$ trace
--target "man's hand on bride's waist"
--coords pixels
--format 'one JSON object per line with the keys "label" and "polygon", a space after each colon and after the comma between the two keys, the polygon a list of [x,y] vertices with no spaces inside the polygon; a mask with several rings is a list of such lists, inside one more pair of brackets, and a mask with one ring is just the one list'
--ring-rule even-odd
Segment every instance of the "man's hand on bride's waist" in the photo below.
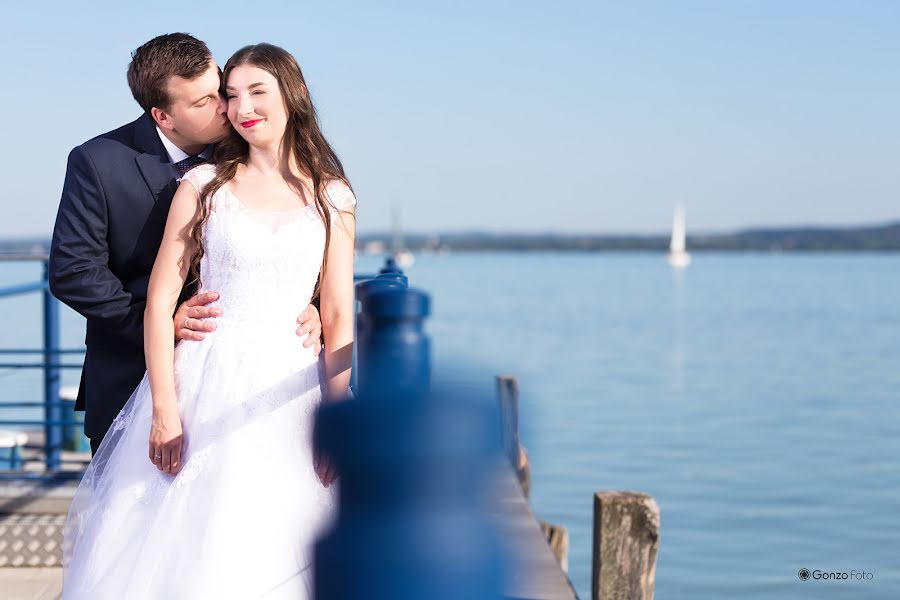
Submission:
{"label": "man's hand on bride's waist", "polygon": [[218,293],[210,291],[197,294],[182,303],[177,309],[173,319],[176,342],[183,340],[203,340],[205,333],[216,330],[215,317],[223,316],[222,308],[206,306],[219,298]]}
{"label": "man's hand on bride's waist", "polygon": [[[223,310],[216,306],[207,306],[220,298],[217,292],[210,291],[197,294],[184,302],[179,306],[173,318],[176,341],[187,340],[203,340],[206,333],[213,332],[216,328],[215,318],[223,315]],[[319,313],[315,306],[310,303],[296,319],[297,326],[296,335],[301,338],[306,337],[303,343],[304,347],[311,348],[316,356],[320,354],[322,347],[321,339],[322,335],[322,327]]]}
{"label": "man's hand on bride's waist", "polygon": [[316,307],[311,303],[297,318],[298,327],[295,334],[300,337],[307,336],[307,339],[303,341],[303,346],[307,348],[312,347],[315,356],[319,356],[322,348],[321,338],[322,336],[322,327],[319,313]]}

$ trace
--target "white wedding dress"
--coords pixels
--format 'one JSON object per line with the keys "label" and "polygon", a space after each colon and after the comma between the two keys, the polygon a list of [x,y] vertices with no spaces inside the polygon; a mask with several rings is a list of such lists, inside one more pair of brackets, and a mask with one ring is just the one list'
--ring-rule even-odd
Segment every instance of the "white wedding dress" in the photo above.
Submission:
{"label": "white wedding dress", "polygon": [[[200,341],[181,341],[175,349],[176,394],[185,438],[183,469],[174,477],[159,471],[148,459],[148,444],[152,405],[147,374],[117,417],[88,468],[71,506],[65,527],[63,600],[199,600],[300,599],[312,596],[312,543],[335,515],[336,487],[324,488],[314,471],[311,441],[314,411],[321,398],[319,361],[296,333],[296,318],[309,302],[318,276],[325,243],[325,227],[314,205],[287,213],[248,209],[225,185],[211,199],[211,213],[203,232],[205,251],[201,264],[202,289],[217,291],[223,315],[216,320],[217,329]],[[334,209],[329,216],[334,224],[338,211],[356,205],[351,190],[339,181],[325,187]],[[216,173],[212,165],[201,165],[185,176],[199,191]]]}

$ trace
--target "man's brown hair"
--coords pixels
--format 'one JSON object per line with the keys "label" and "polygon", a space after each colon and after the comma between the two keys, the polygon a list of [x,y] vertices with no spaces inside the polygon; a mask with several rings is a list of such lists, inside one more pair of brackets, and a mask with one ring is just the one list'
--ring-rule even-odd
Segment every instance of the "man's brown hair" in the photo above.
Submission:
{"label": "man's brown hair", "polygon": [[205,73],[212,58],[211,52],[205,43],[186,33],[172,33],[159,36],[145,43],[134,51],[127,72],[128,83],[134,98],[149,116],[152,107],[167,110],[171,103],[167,88],[168,79],[172,76],[177,76],[187,79],[193,79]]}

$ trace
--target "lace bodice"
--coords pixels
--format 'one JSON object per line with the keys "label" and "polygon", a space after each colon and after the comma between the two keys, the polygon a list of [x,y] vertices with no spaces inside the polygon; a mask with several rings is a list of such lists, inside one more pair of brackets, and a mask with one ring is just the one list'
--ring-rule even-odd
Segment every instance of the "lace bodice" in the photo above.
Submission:
{"label": "lace bodice", "polygon": [[[249,208],[224,185],[209,200],[210,215],[203,230],[204,255],[200,264],[202,290],[219,292],[218,304],[224,311],[222,321],[245,320],[294,320],[310,301],[320,269],[325,245],[325,228],[316,206],[312,204],[295,210],[279,212]],[[333,180],[326,187],[326,194],[331,204],[329,217],[333,224],[339,217],[339,211],[351,209],[356,202],[351,190],[344,182]],[[215,166],[207,164],[192,169],[184,177],[200,192],[215,175]]]}

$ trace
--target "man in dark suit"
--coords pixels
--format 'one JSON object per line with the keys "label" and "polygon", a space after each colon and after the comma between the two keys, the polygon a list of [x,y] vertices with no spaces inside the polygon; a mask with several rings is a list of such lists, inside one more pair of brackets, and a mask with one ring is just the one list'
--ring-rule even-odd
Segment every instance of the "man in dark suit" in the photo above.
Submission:
{"label": "man in dark suit", "polygon": [[[84,143],[71,151],[50,251],[50,288],[53,295],[86,317],[86,354],[75,410],[85,410],[85,432],[95,453],[111,424],[141,380],[146,369],[143,350],[143,318],[150,273],[161,242],[171,201],[181,176],[192,167],[212,157],[213,145],[229,131],[225,103],[220,94],[220,71],[205,43],[189,35],[178,33],[156,37],[134,51],[128,71],[129,87],[145,113],[133,122]],[[200,339],[214,328],[218,309],[207,305],[218,297],[212,290],[181,303],[174,316],[176,340]],[[321,326],[317,309],[310,304],[298,318],[298,336],[309,334],[305,344],[319,354]]]}

